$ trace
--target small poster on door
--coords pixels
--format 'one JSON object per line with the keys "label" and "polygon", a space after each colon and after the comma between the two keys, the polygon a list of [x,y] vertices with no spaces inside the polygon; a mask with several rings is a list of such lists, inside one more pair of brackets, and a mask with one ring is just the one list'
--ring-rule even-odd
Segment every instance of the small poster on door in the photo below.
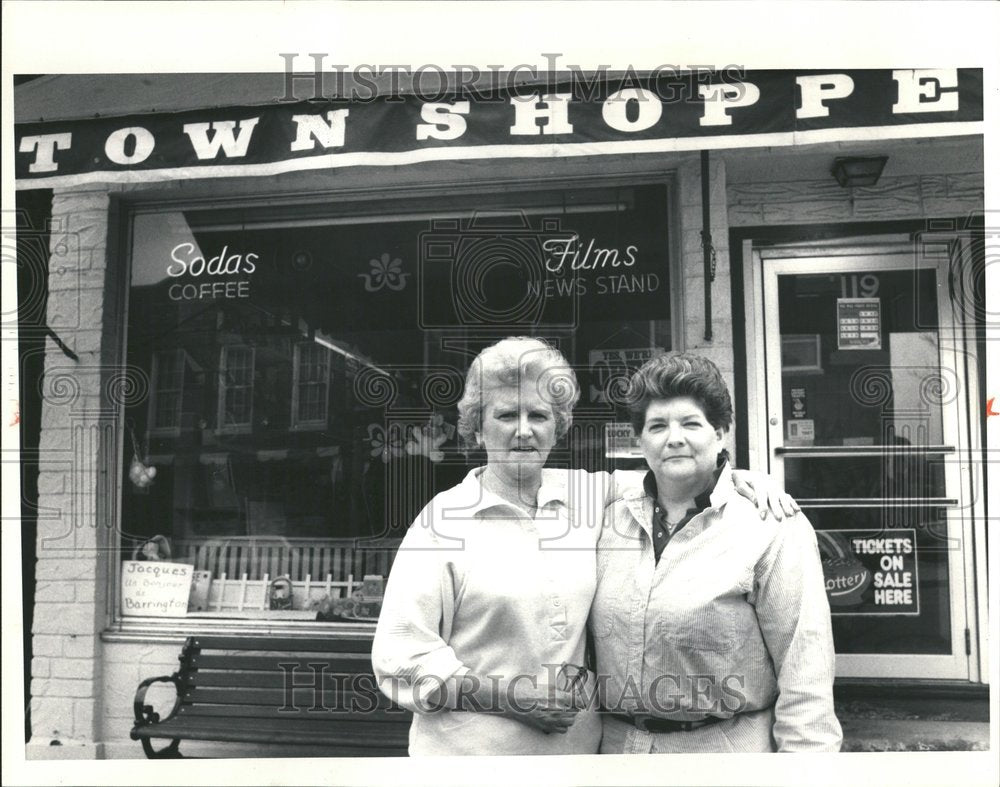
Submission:
{"label": "small poster on door", "polygon": [[787,442],[799,445],[813,445],[815,440],[815,424],[813,419],[800,418],[787,421]]}
{"label": "small poster on door", "polygon": [[791,416],[795,419],[803,419],[807,417],[806,394],[806,389],[803,387],[794,387],[790,389],[791,409]]}
{"label": "small poster on door", "polygon": [[882,346],[880,303],[879,298],[837,298],[837,329],[839,350],[880,350]]}
{"label": "small poster on door", "polygon": [[893,529],[874,532],[862,530],[846,529],[841,530],[821,530],[816,532],[821,558],[827,595],[833,615],[919,615],[916,529]]}

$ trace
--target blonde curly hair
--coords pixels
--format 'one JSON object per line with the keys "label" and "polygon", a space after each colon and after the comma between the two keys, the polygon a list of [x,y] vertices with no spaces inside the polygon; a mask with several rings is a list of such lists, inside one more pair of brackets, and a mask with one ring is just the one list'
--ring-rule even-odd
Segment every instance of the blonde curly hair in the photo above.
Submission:
{"label": "blonde curly hair", "polygon": [[575,372],[560,351],[547,341],[535,337],[516,336],[506,338],[482,350],[472,363],[467,374],[463,395],[458,404],[458,430],[460,438],[469,447],[479,447],[478,434],[482,427],[482,414],[493,389],[517,385],[526,380],[537,381],[539,391],[554,411],[557,440],[566,435],[572,422],[572,411],[581,395]]}

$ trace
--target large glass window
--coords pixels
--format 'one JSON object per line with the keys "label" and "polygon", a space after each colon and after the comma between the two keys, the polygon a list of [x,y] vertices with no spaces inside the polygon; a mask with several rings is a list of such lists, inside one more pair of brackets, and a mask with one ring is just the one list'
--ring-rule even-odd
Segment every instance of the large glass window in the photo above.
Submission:
{"label": "large glass window", "polygon": [[[671,349],[667,190],[663,184],[337,204],[147,211],[133,216],[126,362],[150,376],[150,401],[127,408],[123,487],[123,614],[372,620],[400,538],[430,496],[456,483],[484,457],[466,454],[458,443],[456,407],[469,363],[484,346],[511,334],[540,335],[558,345],[575,366],[583,390],[574,429],[549,463],[596,468],[623,454],[609,397],[624,376],[657,349]],[[168,562],[179,572],[152,572],[153,563]]]}

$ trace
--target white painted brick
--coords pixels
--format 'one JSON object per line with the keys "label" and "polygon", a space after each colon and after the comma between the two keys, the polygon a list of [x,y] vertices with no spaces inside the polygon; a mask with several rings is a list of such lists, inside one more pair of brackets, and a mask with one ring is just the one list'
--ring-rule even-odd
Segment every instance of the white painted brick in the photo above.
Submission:
{"label": "white painted brick", "polygon": [[38,479],[38,491],[40,495],[61,494],[69,491],[67,484],[67,474],[63,472],[48,471],[50,472],[40,472]]}
{"label": "white painted brick", "polygon": [[689,352],[701,355],[713,361],[724,375],[733,370],[733,349],[731,343],[723,341],[719,337],[720,332],[714,331],[716,340],[711,343],[705,343],[700,325],[689,337],[687,348]]}
{"label": "white painted brick", "polygon": [[103,660],[105,664],[124,664],[136,666],[137,662],[136,646],[130,643],[105,643],[103,650]]}
{"label": "white painted brick", "polygon": [[[689,322],[696,322],[703,326],[705,310],[703,284],[704,278],[685,278],[684,289],[686,295],[684,308],[686,317]],[[712,285],[711,305],[713,318],[713,322],[721,317],[731,321],[732,313],[731,290],[729,280],[721,281],[718,277]]]}
{"label": "white painted brick", "polygon": [[64,640],[65,638],[59,635],[45,634],[35,634],[32,639],[32,653],[37,656],[59,656],[63,654]]}
{"label": "white painted brick", "polygon": [[57,738],[71,735],[72,729],[72,705],[70,701],[60,698],[43,697],[35,695],[31,701],[31,726],[33,737],[46,738]]}
{"label": "white painted brick", "polygon": [[50,299],[46,308],[46,318],[49,325],[61,338],[81,327],[81,296]]}
{"label": "white painted brick", "polygon": [[57,678],[32,679],[32,696],[75,698],[94,697],[94,681]]}
{"label": "white painted brick", "polygon": [[[101,720],[102,738],[107,741],[119,740],[124,741],[129,739],[129,734],[134,724],[134,716],[131,700],[127,706],[128,714],[111,716],[106,711],[102,716]],[[138,751],[140,756],[142,752],[139,742],[130,742]]]}
{"label": "white painted brick", "polygon": [[920,177],[906,177],[884,180],[875,187],[854,190],[852,201],[850,193],[824,181],[793,181],[785,183],[753,184],[738,184],[729,191],[730,207],[729,219],[733,226],[756,224],[813,223],[854,219],[897,219],[930,215],[960,215],[970,210],[982,210],[982,192],[976,186],[982,176],[976,175],[972,188],[957,199],[949,187],[952,176],[929,175]]}
{"label": "white painted brick", "polygon": [[78,658],[52,657],[49,664],[50,672],[49,676],[55,678],[61,678],[77,680],[92,680],[96,673],[96,663],[94,659]]}
{"label": "white painted brick", "polygon": [[95,740],[95,709],[93,700],[78,700],[73,703],[73,734],[74,738],[84,740]]}
{"label": "white painted brick", "polygon": [[59,604],[40,604],[36,604],[33,625],[33,631],[39,633],[66,634],[72,633],[90,635],[94,633],[96,628],[95,613],[92,605]]}
{"label": "white painted brick", "polygon": [[[727,286],[729,285],[730,269],[728,249],[716,247],[715,270],[715,276],[714,285],[719,285],[723,283]],[[702,279],[704,275],[704,259],[699,249],[698,255],[691,257],[685,257],[683,274],[686,279]]]}
{"label": "white painted brick", "polygon": [[104,663],[103,670],[101,699],[104,710],[104,715],[111,718],[132,717],[132,708],[135,691],[141,681],[146,678],[168,673],[159,673],[151,671],[146,674],[135,665]]}
{"label": "white painted brick", "polygon": [[51,661],[50,657],[34,656],[31,663],[31,673],[32,677],[43,678],[47,678],[51,676]]}
{"label": "white painted brick", "polygon": [[96,598],[96,587],[94,582],[86,582],[74,582],[75,600],[78,603],[87,603],[91,604],[95,602]]}
{"label": "white painted brick", "polygon": [[64,509],[61,518],[45,523],[44,527],[39,522],[38,531],[38,540],[35,546],[38,562],[35,567],[35,575],[38,580],[49,579],[58,581],[64,578],[59,569],[64,566],[67,571],[72,571],[72,564],[79,556],[73,545],[73,526],[69,523],[68,510]]}
{"label": "white painted brick", "polygon": [[[37,549],[37,556],[40,562],[53,560],[70,559],[75,560],[78,556],[75,546],[75,539],[72,522],[72,508],[67,496],[58,500],[60,505],[49,505],[47,498],[44,505],[52,510],[53,520],[39,525]],[[36,575],[40,578],[60,579],[60,575],[46,574],[43,569],[43,573]],[[68,568],[72,573],[76,569]]]}
{"label": "white painted brick", "polygon": [[[79,355],[99,352],[101,348],[102,335],[101,331],[87,330],[81,330],[72,332],[71,338],[65,340],[70,347]],[[101,325],[103,317],[103,303],[84,302],[81,306],[81,323],[87,325]]]}
{"label": "white painted brick", "polygon": [[979,213],[983,211],[983,201],[982,197],[961,199],[950,196],[944,199],[927,198],[924,203],[926,213],[930,215],[941,216],[967,215],[971,213]]}
{"label": "white painted brick", "polygon": [[74,601],[76,596],[74,586],[70,583],[63,581],[47,581],[43,582],[37,582],[35,590],[35,602],[70,602]]}
{"label": "white painted brick", "polygon": [[[78,556],[74,547],[73,527],[71,518],[72,508],[69,495],[52,498],[45,498],[45,506],[50,509],[49,517],[43,522],[39,522],[36,552],[39,563],[57,560],[73,561]],[[40,579],[59,579],[60,575],[47,574],[43,568],[41,573],[36,575]]]}
{"label": "white painted brick", "polygon": [[[42,407],[45,411],[43,418],[43,426],[40,441],[41,460],[42,466],[41,473],[45,473],[46,454],[56,453],[56,459],[60,464],[70,460],[72,456],[58,456],[60,452],[69,453],[72,448],[72,433],[69,427],[69,408],[60,408],[45,402]],[[54,417],[58,423],[49,423]],[[57,421],[64,421],[65,426],[60,425]]]}
{"label": "white painted brick", "polygon": [[98,206],[94,200],[90,203],[75,200],[71,203],[53,203],[53,214],[62,217],[65,223],[65,230],[57,236],[61,239],[67,239],[67,245],[76,243],[82,248],[88,248],[106,245],[107,241],[106,229],[107,225],[107,203],[102,207]]}
{"label": "white painted brick", "polygon": [[99,319],[102,312],[104,300],[102,291],[95,289],[87,289],[80,292],[79,303],[80,301],[80,314],[85,320],[80,327],[84,328],[93,326],[93,322],[85,322],[88,317],[92,318],[95,314]]}
{"label": "white painted brick", "polygon": [[77,263],[71,264],[50,264],[49,271],[49,298],[53,297],[65,299],[71,303],[76,295],[84,291],[95,290],[103,290],[107,276],[106,271],[97,269],[92,266],[86,269],[80,269]]}
{"label": "white painted brick", "polygon": [[98,640],[96,636],[92,635],[77,635],[69,634],[62,638],[62,655],[75,658],[88,658],[95,657],[98,651],[97,646]]}
{"label": "white painted brick", "polygon": [[[74,545],[76,549],[83,551],[91,551],[96,549],[102,545],[102,528],[96,527],[93,518],[95,511],[86,512],[86,524],[80,523],[84,525],[75,529]],[[96,484],[96,478],[92,481]]]}
{"label": "white painted brick", "polygon": [[93,580],[96,576],[96,566],[94,560],[80,560],[78,555],[74,555],[73,550],[63,550],[59,557],[55,557],[55,551],[48,547],[53,557],[43,554],[36,564],[36,579],[41,580]]}
{"label": "white painted brick", "polygon": [[[700,155],[695,155],[683,162],[678,168],[678,178],[680,183],[682,196],[681,203],[685,206],[696,207],[701,205],[701,164]],[[709,178],[711,184],[715,184],[720,178],[720,168],[723,162],[717,157],[711,157],[709,167]]]}
{"label": "white painted brick", "polygon": [[[62,189],[54,190],[53,195],[52,209],[53,217],[63,222],[67,221],[66,214],[77,213],[82,213],[86,211],[105,212],[109,205],[110,201],[107,187],[103,185],[88,187],[74,187],[70,189]],[[68,223],[61,223],[62,228],[69,228]]]}
{"label": "white painted brick", "polygon": [[107,265],[107,247],[106,246],[90,246],[83,252],[82,256],[83,270],[87,272],[92,272],[96,274],[101,274],[106,273]]}

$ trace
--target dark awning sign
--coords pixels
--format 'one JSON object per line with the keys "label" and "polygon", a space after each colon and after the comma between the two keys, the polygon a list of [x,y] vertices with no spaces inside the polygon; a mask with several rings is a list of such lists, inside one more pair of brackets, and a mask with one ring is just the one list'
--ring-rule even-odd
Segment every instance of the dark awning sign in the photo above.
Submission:
{"label": "dark awning sign", "polygon": [[430,101],[414,96],[383,96],[371,101],[338,100],[243,107],[235,95],[231,107],[178,113],[17,124],[15,131],[17,188],[63,187],[98,182],[150,182],[179,179],[274,175],[287,172],[358,166],[391,166],[438,160],[561,157],[664,152],[845,141],[980,134],[983,130],[983,80],[982,69],[928,69],[819,71],[762,71],[699,77],[644,78],[539,87],[484,96],[458,95]]}

